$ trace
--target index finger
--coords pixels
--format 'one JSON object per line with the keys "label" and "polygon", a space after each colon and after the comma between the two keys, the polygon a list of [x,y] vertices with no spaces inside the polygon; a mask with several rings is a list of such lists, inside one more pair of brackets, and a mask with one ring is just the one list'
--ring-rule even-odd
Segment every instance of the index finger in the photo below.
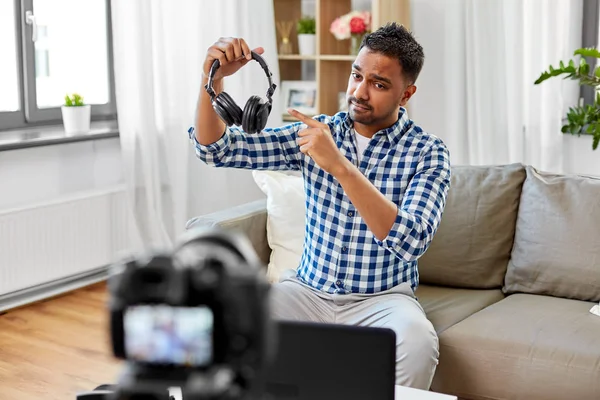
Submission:
{"label": "index finger", "polygon": [[240,44],[242,48],[242,51],[246,58],[246,59],[250,60],[252,58],[251,51],[245,40],[240,38]]}
{"label": "index finger", "polygon": [[297,119],[305,124],[310,127],[317,128],[322,128],[323,126],[324,125],[320,122],[312,118],[307,116],[296,110],[291,108],[287,110],[290,115],[297,118]]}

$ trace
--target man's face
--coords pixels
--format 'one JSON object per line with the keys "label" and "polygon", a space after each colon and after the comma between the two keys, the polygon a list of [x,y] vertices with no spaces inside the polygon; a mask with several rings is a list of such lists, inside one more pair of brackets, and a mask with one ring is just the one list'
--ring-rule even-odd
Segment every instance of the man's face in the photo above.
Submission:
{"label": "man's face", "polygon": [[373,51],[363,46],[353,65],[349,79],[347,93],[348,111],[352,120],[356,123],[375,128],[374,132],[392,125],[397,119],[399,107],[405,105],[416,89],[415,85],[410,85],[404,77],[402,69],[398,60]]}

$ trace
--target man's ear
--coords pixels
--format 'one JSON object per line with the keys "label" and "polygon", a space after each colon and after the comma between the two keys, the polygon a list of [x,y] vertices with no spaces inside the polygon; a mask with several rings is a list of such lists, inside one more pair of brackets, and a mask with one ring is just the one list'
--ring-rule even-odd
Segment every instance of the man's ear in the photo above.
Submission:
{"label": "man's ear", "polygon": [[417,89],[418,88],[414,85],[409,85],[403,94],[403,96],[399,105],[402,107],[406,105],[409,100],[415,93]]}

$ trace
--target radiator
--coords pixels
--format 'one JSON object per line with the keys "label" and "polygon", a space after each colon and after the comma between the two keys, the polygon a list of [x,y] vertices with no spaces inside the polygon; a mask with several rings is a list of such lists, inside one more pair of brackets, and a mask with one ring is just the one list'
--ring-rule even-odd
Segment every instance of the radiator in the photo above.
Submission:
{"label": "radiator", "polygon": [[132,218],[128,208],[124,187],[116,187],[109,190],[87,193],[21,208],[0,212],[0,296],[5,300],[12,294],[18,294],[33,288],[46,287],[57,282],[73,282],[76,278],[93,276],[97,278],[102,275],[100,271],[130,250],[134,229]]}

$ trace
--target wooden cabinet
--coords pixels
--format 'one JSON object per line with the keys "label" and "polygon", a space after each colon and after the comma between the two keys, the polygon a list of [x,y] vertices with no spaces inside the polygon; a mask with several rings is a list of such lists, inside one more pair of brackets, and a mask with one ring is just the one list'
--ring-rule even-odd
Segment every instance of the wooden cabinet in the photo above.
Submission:
{"label": "wooden cabinet", "polygon": [[[308,63],[313,68],[317,91],[316,108],[317,115],[323,113],[332,115],[339,111],[338,100],[338,93],[346,91],[348,79],[355,56],[350,54],[351,40],[337,40],[330,32],[330,25],[336,18],[353,10],[353,0],[274,0],[274,21],[294,21],[290,37],[292,49],[292,54],[285,55],[279,54],[280,81],[295,81],[303,79],[303,67]],[[361,4],[366,5],[372,16],[371,30],[374,30],[388,22],[393,21],[400,23],[410,29],[410,17],[409,0],[363,0]],[[316,53],[312,55],[299,55],[296,26],[296,22],[303,14],[303,1],[305,12],[307,7],[315,7],[313,14],[316,20]],[[278,45],[283,41],[278,31],[277,36]],[[365,10],[364,5],[360,10]]]}

